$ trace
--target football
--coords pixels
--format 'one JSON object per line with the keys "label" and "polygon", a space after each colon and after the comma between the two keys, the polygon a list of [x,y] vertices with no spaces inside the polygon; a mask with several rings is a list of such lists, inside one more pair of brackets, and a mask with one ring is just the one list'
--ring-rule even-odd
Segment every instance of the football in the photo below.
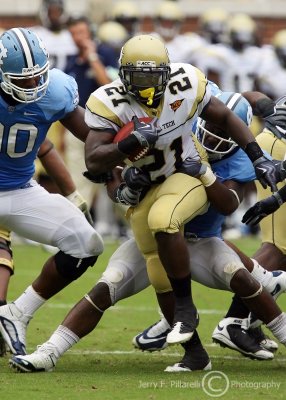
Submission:
{"label": "football", "polygon": [[[131,133],[134,129],[134,125],[133,121],[130,121],[126,124],[119,130],[114,138],[113,143],[117,143],[121,141],[131,134]],[[128,156],[128,159],[133,162],[139,160],[147,155],[149,151],[148,147],[143,147],[138,144],[138,148]],[[138,121],[147,122],[151,122],[153,118],[149,117],[142,117],[138,119],[140,120]]]}

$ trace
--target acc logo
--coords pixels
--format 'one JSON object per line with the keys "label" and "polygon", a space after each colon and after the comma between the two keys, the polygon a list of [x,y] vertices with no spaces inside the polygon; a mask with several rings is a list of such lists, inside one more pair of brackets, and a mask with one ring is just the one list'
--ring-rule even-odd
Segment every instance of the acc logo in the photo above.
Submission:
{"label": "acc logo", "polygon": [[5,58],[7,58],[7,48],[5,48],[2,41],[0,41],[0,65],[4,64],[3,63],[2,59]]}
{"label": "acc logo", "polygon": [[139,60],[136,62],[136,66],[139,67],[156,67],[156,62],[154,61],[143,61]]}
{"label": "acc logo", "polygon": [[180,99],[182,100],[177,100],[170,104],[171,109],[175,112],[182,104],[182,103],[184,99]]}

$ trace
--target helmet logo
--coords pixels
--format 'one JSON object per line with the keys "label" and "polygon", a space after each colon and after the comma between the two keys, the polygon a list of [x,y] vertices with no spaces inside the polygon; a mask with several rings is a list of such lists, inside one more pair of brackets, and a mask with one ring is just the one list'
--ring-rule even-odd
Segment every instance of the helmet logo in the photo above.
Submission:
{"label": "helmet logo", "polygon": [[152,67],[156,68],[156,62],[154,61],[142,61],[138,60],[136,63],[136,67]]}
{"label": "helmet logo", "polygon": [[5,58],[7,58],[7,48],[5,48],[2,41],[0,41],[0,65],[4,64],[3,63],[2,59]]}
{"label": "helmet logo", "polygon": [[22,68],[22,72],[23,74],[25,73],[29,73],[37,71],[41,68],[40,67],[37,63],[37,65],[33,66],[34,67]]}
{"label": "helmet logo", "polygon": [[180,99],[182,100],[176,100],[172,103],[170,105],[171,108],[174,112],[181,106],[184,99]]}

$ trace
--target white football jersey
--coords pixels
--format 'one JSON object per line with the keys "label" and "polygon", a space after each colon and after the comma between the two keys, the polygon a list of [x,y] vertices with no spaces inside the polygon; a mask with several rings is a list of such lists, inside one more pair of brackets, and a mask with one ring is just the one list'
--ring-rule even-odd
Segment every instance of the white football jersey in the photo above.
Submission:
{"label": "white football jersey", "polygon": [[134,163],[138,167],[144,167],[149,172],[153,182],[161,182],[167,177],[173,174],[182,161],[189,157],[199,161],[200,157],[198,151],[197,144],[192,135],[192,125],[197,117],[211,98],[211,92],[206,76],[199,70],[190,64],[175,63],[171,65],[171,77],[158,107],[150,108],[140,103],[131,95],[126,92],[120,79],[101,87],[91,94],[86,106],[85,119],[90,128],[97,130],[111,129],[117,132],[135,116],[139,117],[158,117],[158,125],[161,129],[158,140],[155,145],[144,158]]}
{"label": "white football jersey", "polygon": [[222,91],[230,91],[237,92],[252,91],[254,87],[254,80],[260,68],[263,56],[263,49],[256,46],[250,46],[239,52],[228,46],[221,44],[211,44],[211,45],[203,47],[196,52],[193,63],[207,75],[212,71],[216,72],[219,76],[219,82],[217,82]]}
{"label": "white football jersey", "polygon": [[261,91],[274,99],[278,99],[286,94],[286,69],[281,65],[273,47],[271,46],[265,46],[263,61],[260,68],[258,72],[258,78],[260,86]]}
{"label": "white football jersey", "polygon": [[34,32],[42,39],[49,54],[50,68],[57,68],[63,71],[66,66],[68,56],[75,55],[79,52],[74,42],[70,33],[67,29],[64,29],[59,32],[54,32],[50,30],[43,26],[35,26],[30,29]]}

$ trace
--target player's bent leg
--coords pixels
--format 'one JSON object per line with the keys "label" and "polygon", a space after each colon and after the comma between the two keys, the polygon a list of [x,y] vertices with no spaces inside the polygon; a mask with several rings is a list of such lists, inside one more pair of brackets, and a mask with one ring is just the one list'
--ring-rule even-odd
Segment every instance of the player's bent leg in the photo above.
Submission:
{"label": "player's bent leg", "polygon": [[138,250],[134,240],[131,240],[122,244],[112,256],[106,269],[102,276],[93,289],[78,302],[68,314],[62,323],[53,334],[48,341],[41,345],[33,354],[22,356],[14,356],[10,361],[11,366],[18,370],[26,372],[49,371],[53,369],[57,361],[66,351],[94,329],[97,325],[105,311],[119,300],[129,296],[138,292],[149,285],[148,275],[147,277],[145,262]]}

